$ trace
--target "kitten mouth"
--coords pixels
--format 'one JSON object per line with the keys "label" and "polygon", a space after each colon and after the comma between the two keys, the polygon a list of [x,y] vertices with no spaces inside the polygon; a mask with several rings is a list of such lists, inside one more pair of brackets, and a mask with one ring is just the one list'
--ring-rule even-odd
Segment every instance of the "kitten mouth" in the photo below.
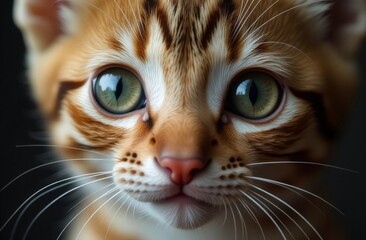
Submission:
{"label": "kitten mouth", "polygon": [[194,204],[203,203],[203,202],[187,195],[183,193],[179,193],[173,196],[169,197],[168,197],[157,202],[162,203],[166,203],[173,202],[177,204],[183,204],[181,205],[190,204]]}
{"label": "kitten mouth", "polygon": [[177,228],[184,229],[194,229],[199,227],[203,225],[212,219],[216,211],[215,212],[216,207],[210,204],[196,199],[185,194],[181,192],[175,195],[152,203],[154,209],[158,211],[160,216],[160,220],[169,225]]}

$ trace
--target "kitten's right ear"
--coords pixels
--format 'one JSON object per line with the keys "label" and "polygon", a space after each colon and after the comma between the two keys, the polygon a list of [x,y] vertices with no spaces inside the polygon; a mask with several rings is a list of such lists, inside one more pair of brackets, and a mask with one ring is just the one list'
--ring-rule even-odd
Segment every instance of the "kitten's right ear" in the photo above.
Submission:
{"label": "kitten's right ear", "polygon": [[65,33],[65,24],[63,19],[66,12],[70,12],[70,3],[65,0],[15,0],[13,12],[14,21],[21,31],[22,31],[25,43],[29,54],[33,55],[37,55],[48,49],[57,39]]}

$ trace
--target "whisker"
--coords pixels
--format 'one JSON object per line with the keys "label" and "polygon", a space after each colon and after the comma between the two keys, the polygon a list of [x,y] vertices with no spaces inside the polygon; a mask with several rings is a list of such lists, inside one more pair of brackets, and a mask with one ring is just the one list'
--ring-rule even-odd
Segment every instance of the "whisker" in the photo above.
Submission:
{"label": "whisker", "polygon": [[[111,191],[115,189],[116,188],[112,188],[105,193],[100,196],[96,199],[94,200],[86,206],[81,210],[73,217],[72,218],[65,226],[61,231],[56,239],[57,240],[61,239],[60,238],[66,230],[71,223],[82,213],[89,207],[97,201],[102,198]],[[108,187],[114,185],[114,183],[111,183],[104,187]]]}
{"label": "whisker", "polygon": [[25,171],[14,178],[8,183],[3,187],[0,189],[0,193],[6,189],[16,181],[25,175],[38,169],[52,165],[57,164],[76,161],[113,161],[111,160],[106,159],[90,158],[77,158],[73,159],[59,160],[46,163],[36,166],[30,169]]}
{"label": "whisker", "polygon": [[[42,209],[33,219],[27,228],[23,236],[23,240],[25,240],[31,228],[39,217],[51,206],[60,199],[68,194],[85,186],[101,181],[113,178],[113,176],[107,176],[109,177],[105,177],[95,180],[91,181],[76,187],[69,190],[59,196],[53,200]],[[113,182],[112,184],[114,184]]]}
{"label": "whisker", "polygon": [[263,229],[258,219],[255,215],[253,211],[251,210],[249,205],[246,203],[244,199],[239,199],[239,201],[249,214],[253,220],[257,225],[260,229],[262,236],[264,240],[266,239]]}
{"label": "whisker", "polygon": [[246,35],[255,24],[260,20],[263,15],[276,5],[279,1],[280,0],[276,0],[275,2],[271,4],[268,8],[259,15],[256,19],[247,29],[243,35],[242,33],[242,37],[246,36]]}
{"label": "whisker", "polygon": [[[139,23],[138,18],[135,13],[135,11],[132,11],[133,16],[136,23]],[[141,31],[140,24],[137,24],[138,31],[141,37],[143,36],[142,32]],[[127,1],[131,9],[133,9],[132,4],[131,6],[131,1]],[[137,12],[139,13],[136,13],[140,16],[139,6],[138,8],[137,6]]]}
{"label": "whisker", "polygon": [[116,0],[113,0],[114,2],[117,6],[121,14],[122,14],[126,21],[130,29],[129,33],[130,32],[132,32],[133,36],[137,39],[138,38],[136,33],[131,22],[127,17],[120,5],[118,4]]}
{"label": "whisker", "polygon": [[278,224],[273,218],[261,204],[260,204],[253,198],[248,194],[246,192],[239,190],[241,193],[251,201],[263,211],[274,224],[280,233],[283,238],[284,239],[286,240],[287,239],[282,230]]}
{"label": "whisker", "polygon": [[102,156],[106,157],[110,157],[109,155],[96,151],[88,149],[81,148],[68,146],[64,145],[46,144],[25,144],[23,145],[17,145],[14,147],[18,148],[22,148],[39,147],[45,147],[58,148],[74,150],[85,152],[92,153]]}
{"label": "whisker", "polygon": [[224,211],[224,218],[223,222],[221,226],[221,228],[226,224],[227,218],[228,216],[226,215],[228,215],[227,210],[226,202],[224,198],[222,201],[223,201]]}
{"label": "whisker", "polygon": [[[114,214],[112,218],[110,219],[107,230],[106,231],[104,239],[107,239],[110,229],[111,225],[114,221],[115,218],[120,211],[124,204],[127,200],[129,198],[126,198],[124,202],[121,203],[117,210]],[[121,201],[122,198],[126,196],[126,195],[125,191],[120,198],[115,202],[115,204]],[[113,205],[111,208],[112,208],[115,206]]]}
{"label": "whisker", "polygon": [[234,205],[239,215],[239,217],[241,224],[242,229],[241,232],[241,236],[243,240],[244,238],[244,233],[245,235],[245,239],[248,239],[248,233],[246,223],[242,215],[240,210],[235,202],[233,202]]}
{"label": "whisker", "polygon": [[[132,217],[133,221],[135,221],[135,217],[136,205],[138,204],[134,204],[133,210],[132,213]],[[138,199],[139,199],[142,193],[143,192],[140,192],[137,198]],[[132,204],[132,201],[131,202]]]}
{"label": "whisker", "polygon": [[[92,4],[91,1],[85,1],[86,4],[88,4],[92,7],[101,12],[101,13],[115,24],[115,26],[120,28],[120,23],[119,23],[109,15],[104,12],[103,9],[102,9],[95,4]],[[129,25],[129,22],[127,18],[125,17],[126,20]],[[118,3],[117,5],[119,6]]]}
{"label": "whisker", "polygon": [[[112,185],[107,185],[105,186],[104,186],[93,192],[89,194],[85,197],[82,199],[67,211],[67,212],[71,212],[72,210],[76,208],[88,199],[100,192],[105,191],[105,189],[110,187]],[[113,171],[108,172],[111,173],[113,173]]]}
{"label": "whisker", "polygon": [[244,7],[245,9],[245,10],[244,14],[240,17],[239,22],[240,22],[238,26],[237,23],[235,27],[236,30],[234,34],[233,38],[236,38],[243,26],[247,20],[249,18],[250,14],[248,14],[248,10],[249,11],[251,7],[254,2],[255,1],[251,0],[250,4],[249,4],[247,8],[247,2],[248,4],[249,0],[247,0]]}
{"label": "whisker", "polygon": [[319,1],[314,1],[308,2],[301,4],[299,4],[295,6],[285,10],[269,19],[248,35],[248,38],[252,35],[254,34],[270,22],[279,17],[287,13],[296,9],[304,6],[309,5],[320,2],[325,2],[328,0],[317,0]]}
{"label": "whisker", "polygon": [[83,225],[79,231],[77,235],[75,240],[78,240],[83,230],[89,222],[102,207],[103,207],[116,196],[119,194],[120,194],[119,188],[117,186],[113,188],[106,193],[101,196],[101,197],[105,197],[106,196],[115,193],[115,194],[98,207],[87,220]]}
{"label": "whisker", "polygon": [[130,207],[132,203],[132,201],[130,201],[125,213],[125,216],[126,218]]}
{"label": "whisker", "polygon": [[[101,172],[97,173],[92,173],[76,176],[71,177],[54,182],[40,189],[34,193],[23,202],[13,213],[2,226],[0,229],[1,232],[14,217],[23,207],[26,203],[27,204],[19,215],[19,216],[14,226],[13,231],[14,232],[19,221],[20,221],[21,217],[28,208],[38,199],[52,191],[56,190],[60,188],[74,183],[78,181],[88,179],[86,178],[98,176],[105,174],[108,174],[108,172]],[[42,192],[42,191],[55,185],[67,181],[69,181],[69,182],[61,184],[61,185],[54,187],[39,195],[38,194]],[[31,199],[36,196],[38,196],[32,200]],[[82,179],[77,179],[80,178]]]}
{"label": "whisker", "polygon": [[298,190],[299,191],[310,195],[311,196],[320,200],[326,204],[334,209],[341,214],[343,215],[345,214],[336,207],[324,199],[317,195],[311,192],[296,186],[288,184],[274,180],[265,178],[251,176],[247,176],[247,178],[259,181],[268,183],[273,184],[277,186],[286,187]]}
{"label": "whisker", "polygon": [[282,199],[267,191],[259,187],[252,184],[251,183],[251,187],[252,187],[270,196],[278,201],[287,207],[299,216],[303,221],[307,223],[309,227],[313,230],[320,239],[323,239],[319,233],[311,223],[299,212],[297,210]]}
{"label": "whisker", "polygon": [[237,238],[237,233],[236,218],[234,212],[230,203],[228,201],[227,203],[228,205],[233,218],[234,232],[234,237],[235,235],[234,240],[238,239]]}
{"label": "whisker", "polygon": [[298,164],[311,165],[325,167],[331,168],[335,169],[349,172],[358,174],[359,172],[357,171],[345,168],[327,164],[319,163],[315,162],[297,161],[275,161],[271,162],[258,162],[254,163],[246,164],[246,166],[251,167],[264,165],[283,164]]}
{"label": "whisker", "polygon": [[263,44],[272,44],[283,45],[291,48],[294,49],[303,55],[311,61],[314,62],[310,56],[298,48],[290,44],[282,42],[276,41],[266,41],[264,42],[260,42]]}
{"label": "whisker", "polygon": [[241,1],[240,10],[239,14],[238,12],[238,17],[235,22],[233,30],[234,36],[238,35],[237,34],[238,28],[238,24],[241,24],[242,21],[245,16],[245,14],[243,14],[243,11],[245,8],[247,12],[248,8],[246,8],[247,4],[248,4],[248,0],[246,2],[245,0],[245,5],[243,6],[244,1]]}
{"label": "whisker", "polygon": [[270,201],[266,198],[259,194],[255,192],[252,193],[254,194],[261,198],[270,204],[282,213],[292,221],[301,231],[306,237],[306,238],[310,240],[310,239],[306,233],[301,227],[292,217],[279,207],[277,205]]}
{"label": "whisker", "polygon": [[[278,221],[285,229],[290,235],[292,238],[292,239],[296,240],[295,239],[293,235],[286,225],[280,218],[280,217],[275,214],[269,206],[268,208],[268,205],[261,200],[254,196],[252,195],[254,194],[250,194],[254,199],[260,203],[263,207],[267,209],[271,215],[275,217]],[[256,193],[257,195],[261,195],[257,193]],[[270,201],[266,199],[269,203]],[[265,199],[264,196],[263,198]],[[252,192],[254,193],[256,192]]]}

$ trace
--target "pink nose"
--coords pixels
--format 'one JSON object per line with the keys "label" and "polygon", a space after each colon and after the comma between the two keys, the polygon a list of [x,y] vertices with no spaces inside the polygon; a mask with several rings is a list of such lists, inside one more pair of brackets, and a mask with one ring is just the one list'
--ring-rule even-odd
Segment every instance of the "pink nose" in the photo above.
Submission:
{"label": "pink nose", "polygon": [[197,173],[197,171],[202,170],[205,166],[204,162],[201,160],[196,158],[184,159],[178,159],[166,157],[158,161],[160,165],[164,168],[168,169],[171,171],[170,176],[172,181],[177,184],[182,185],[187,184],[192,180],[194,173]]}

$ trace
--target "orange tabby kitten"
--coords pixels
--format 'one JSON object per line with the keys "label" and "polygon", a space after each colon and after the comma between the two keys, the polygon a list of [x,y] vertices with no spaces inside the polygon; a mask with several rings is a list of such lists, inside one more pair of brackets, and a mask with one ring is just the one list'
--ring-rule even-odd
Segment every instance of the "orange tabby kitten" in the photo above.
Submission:
{"label": "orange tabby kitten", "polygon": [[28,51],[29,76],[35,98],[46,120],[49,132],[59,154],[67,160],[65,166],[75,177],[87,196],[58,236],[70,239],[139,239],[143,240],[224,239],[342,239],[332,216],[337,210],[319,196],[321,188],[317,179],[320,167],[325,166],[334,140],[351,103],[357,81],[354,58],[366,29],[366,8],[364,0],[188,0],[67,0],[17,0],[15,8],[15,20],[23,32]]}

